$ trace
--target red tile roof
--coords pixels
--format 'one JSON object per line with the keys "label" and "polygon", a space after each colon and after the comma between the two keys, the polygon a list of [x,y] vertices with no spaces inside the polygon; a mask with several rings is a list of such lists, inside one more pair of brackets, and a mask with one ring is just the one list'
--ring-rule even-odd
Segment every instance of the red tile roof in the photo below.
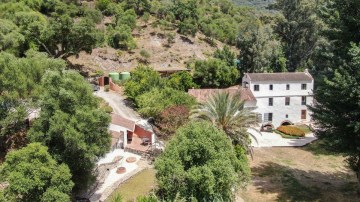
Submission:
{"label": "red tile roof", "polygon": [[112,124],[120,126],[125,128],[132,132],[134,132],[135,128],[135,122],[131,120],[129,120],[119,115],[112,113],[111,116],[111,122]]}
{"label": "red tile roof", "polygon": [[196,98],[198,102],[203,102],[205,101],[216,92],[228,92],[229,94],[233,94],[240,93],[242,101],[243,100],[251,101],[256,100],[250,89],[246,88],[242,88],[241,86],[233,86],[226,89],[190,89],[188,90],[188,94],[191,95]]}

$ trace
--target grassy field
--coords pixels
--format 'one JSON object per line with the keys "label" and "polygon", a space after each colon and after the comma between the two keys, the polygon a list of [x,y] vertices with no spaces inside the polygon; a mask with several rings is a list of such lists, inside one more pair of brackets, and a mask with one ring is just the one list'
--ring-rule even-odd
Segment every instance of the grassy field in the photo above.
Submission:
{"label": "grassy field", "polygon": [[253,180],[252,184],[245,190],[240,190],[238,195],[246,201],[252,202],[271,201],[329,201],[333,202],[352,201],[359,201],[356,195],[356,178],[355,174],[344,166],[344,158],[340,156],[327,153],[323,150],[318,148],[317,143],[303,148],[259,148],[255,149],[254,159],[250,162],[252,170]]}
{"label": "grassy field", "polygon": [[155,170],[151,168],[144,170],[139,173],[124,183],[120,185],[116,191],[108,198],[110,199],[116,195],[116,192],[120,194],[123,200],[121,201],[126,202],[130,201],[133,202],[138,196],[142,196],[147,195],[152,191],[155,186]]}

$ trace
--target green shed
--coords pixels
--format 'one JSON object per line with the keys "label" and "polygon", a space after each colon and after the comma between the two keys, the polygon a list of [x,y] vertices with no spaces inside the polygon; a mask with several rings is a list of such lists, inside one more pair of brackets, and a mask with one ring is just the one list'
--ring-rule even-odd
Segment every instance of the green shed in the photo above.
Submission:
{"label": "green shed", "polygon": [[109,72],[109,77],[114,81],[118,81],[119,79],[119,73],[115,72],[111,72],[110,74]]}

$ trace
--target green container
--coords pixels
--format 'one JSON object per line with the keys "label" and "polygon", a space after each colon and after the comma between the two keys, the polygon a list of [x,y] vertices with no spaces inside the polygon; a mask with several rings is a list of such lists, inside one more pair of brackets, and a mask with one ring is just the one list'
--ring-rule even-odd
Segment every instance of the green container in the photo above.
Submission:
{"label": "green container", "polygon": [[115,72],[111,72],[110,74],[109,72],[109,77],[114,81],[118,81],[119,79],[119,73]]}
{"label": "green container", "polygon": [[121,72],[120,75],[120,80],[127,80],[131,78],[130,73],[128,72]]}

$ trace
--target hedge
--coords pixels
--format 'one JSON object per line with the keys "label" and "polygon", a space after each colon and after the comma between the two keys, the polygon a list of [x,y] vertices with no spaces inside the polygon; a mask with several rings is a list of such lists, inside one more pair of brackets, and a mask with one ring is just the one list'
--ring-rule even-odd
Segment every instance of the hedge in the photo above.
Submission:
{"label": "hedge", "polygon": [[305,132],[298,128],[291,126],[281,126],[277,128],[277,130],[287,135],[299,137],[303,137],[305,136]]}

